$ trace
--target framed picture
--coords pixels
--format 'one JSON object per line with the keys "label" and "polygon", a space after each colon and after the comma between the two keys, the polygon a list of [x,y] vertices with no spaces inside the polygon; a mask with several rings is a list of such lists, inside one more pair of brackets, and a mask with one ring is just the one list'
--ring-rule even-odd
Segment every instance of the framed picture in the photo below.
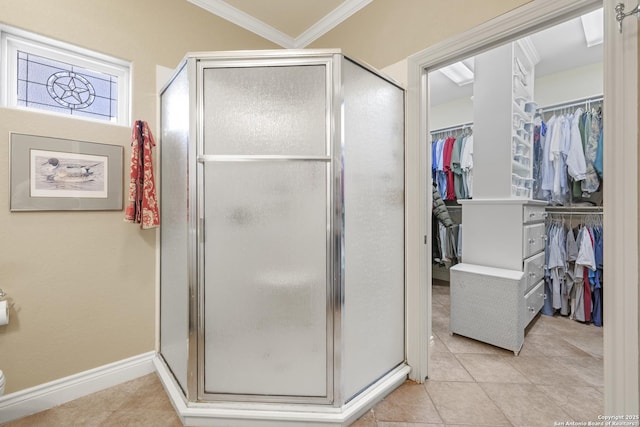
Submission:
{"label": "framed picture", "polygon": [[10,133],[10,172],[11,178],[10,211],[55,210],[123,210],[123,147],[121,146],[13,133]]}

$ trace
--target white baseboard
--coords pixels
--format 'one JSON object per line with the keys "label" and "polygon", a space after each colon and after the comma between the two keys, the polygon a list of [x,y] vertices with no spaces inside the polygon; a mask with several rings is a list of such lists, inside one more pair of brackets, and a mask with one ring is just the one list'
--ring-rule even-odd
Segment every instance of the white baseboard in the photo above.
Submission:
{"label": "white baseboard", "polygon": [[[96,368],[0,397],[0,423],[4,423],[55,407],[70,401],[145,375],[155,371],[153,360],[156,353],[152,351]],[[6,377],[10,376],[10,372],[5,372]]]}

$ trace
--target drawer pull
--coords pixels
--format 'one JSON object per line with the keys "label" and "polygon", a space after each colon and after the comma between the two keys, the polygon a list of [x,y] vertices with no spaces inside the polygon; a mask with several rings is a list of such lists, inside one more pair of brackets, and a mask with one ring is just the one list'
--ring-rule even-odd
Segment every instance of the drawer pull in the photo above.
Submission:
{"label": "drawer pull", "polygon": [[548,212],[544,212],[542,215],[543,218],[547,218],[549,216]]}
{"label": "drawer pull", "polygon": [[535,239],[531,238],[529,238],[528,242],[530,243],[528,244],[533,244],[535,243]]}
{"label": "drawer pull", "polygon": [[528,307],[528,309],[530,312],[534,312],[537,310],[533,307]]}
{"label": "drawer pull", "polygon": [[534,272],[529,272],[529,276],[531,277],[535,277],[536,275],[536,273]]}
{"label": "drawer pull", "polygon": [[542,235],[541,237],[540,235],[540,239],[544,241],[547,241],[547,237],[546,235]]}

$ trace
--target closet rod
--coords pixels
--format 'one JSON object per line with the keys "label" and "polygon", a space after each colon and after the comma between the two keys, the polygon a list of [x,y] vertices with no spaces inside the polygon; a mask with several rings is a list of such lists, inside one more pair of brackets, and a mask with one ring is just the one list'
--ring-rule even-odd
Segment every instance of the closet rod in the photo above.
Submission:
{"label": "closet rod", "polygon": [[574,101],[563,103],[556,104],[548,106],[538,108],[538,111],[543,112],[560,110],[565,108],[569,108],[577,106],[582,106],[588,103],[595,103],[603,101],[603,96],[594,96],[581,99]]}
{"label": "closet rod", "polygon": [[603,214],[603,206],[589,206],[559,207],[555,207],[549,206],[545,208],[546,212],[550,214],[571,214],[575,215],[583,214],[590,215],[588,214],[599,215]]}
{"label": "closet rod", "polygon": [[470,123],[465,123],[448,127],[438,129],[429,131],[431,135],[435,134],[444,133],[457,130],[461,130],[467,128],[469,128],[473,126],[473,122],[468,122]]}
{"label": "closet rod", "polygon": [[553,216],[557,215],[561,216],[568,215],[578,216],[579,215],[603,215],[603,212],[599,212],[577,211],[566,211],[562,212],[558,211],[556,212],[548,212],[549,214]]}

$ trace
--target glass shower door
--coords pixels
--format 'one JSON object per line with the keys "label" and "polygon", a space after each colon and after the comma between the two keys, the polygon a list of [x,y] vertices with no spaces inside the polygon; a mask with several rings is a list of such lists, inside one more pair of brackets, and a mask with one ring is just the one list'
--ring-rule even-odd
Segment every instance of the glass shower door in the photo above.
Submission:
{"label": "glass shower door", "polygon": [[222,67],[218,66],[202,69],[203,93],[203,118],[202,171],[200,195],[201,239],[201,341],[200,364],[205,373],[201,393],[204,398],[232,394],[284,397],[289,396],[327,398],[330,342],[329,217],[329,149],[327,141],[327,65]]}

